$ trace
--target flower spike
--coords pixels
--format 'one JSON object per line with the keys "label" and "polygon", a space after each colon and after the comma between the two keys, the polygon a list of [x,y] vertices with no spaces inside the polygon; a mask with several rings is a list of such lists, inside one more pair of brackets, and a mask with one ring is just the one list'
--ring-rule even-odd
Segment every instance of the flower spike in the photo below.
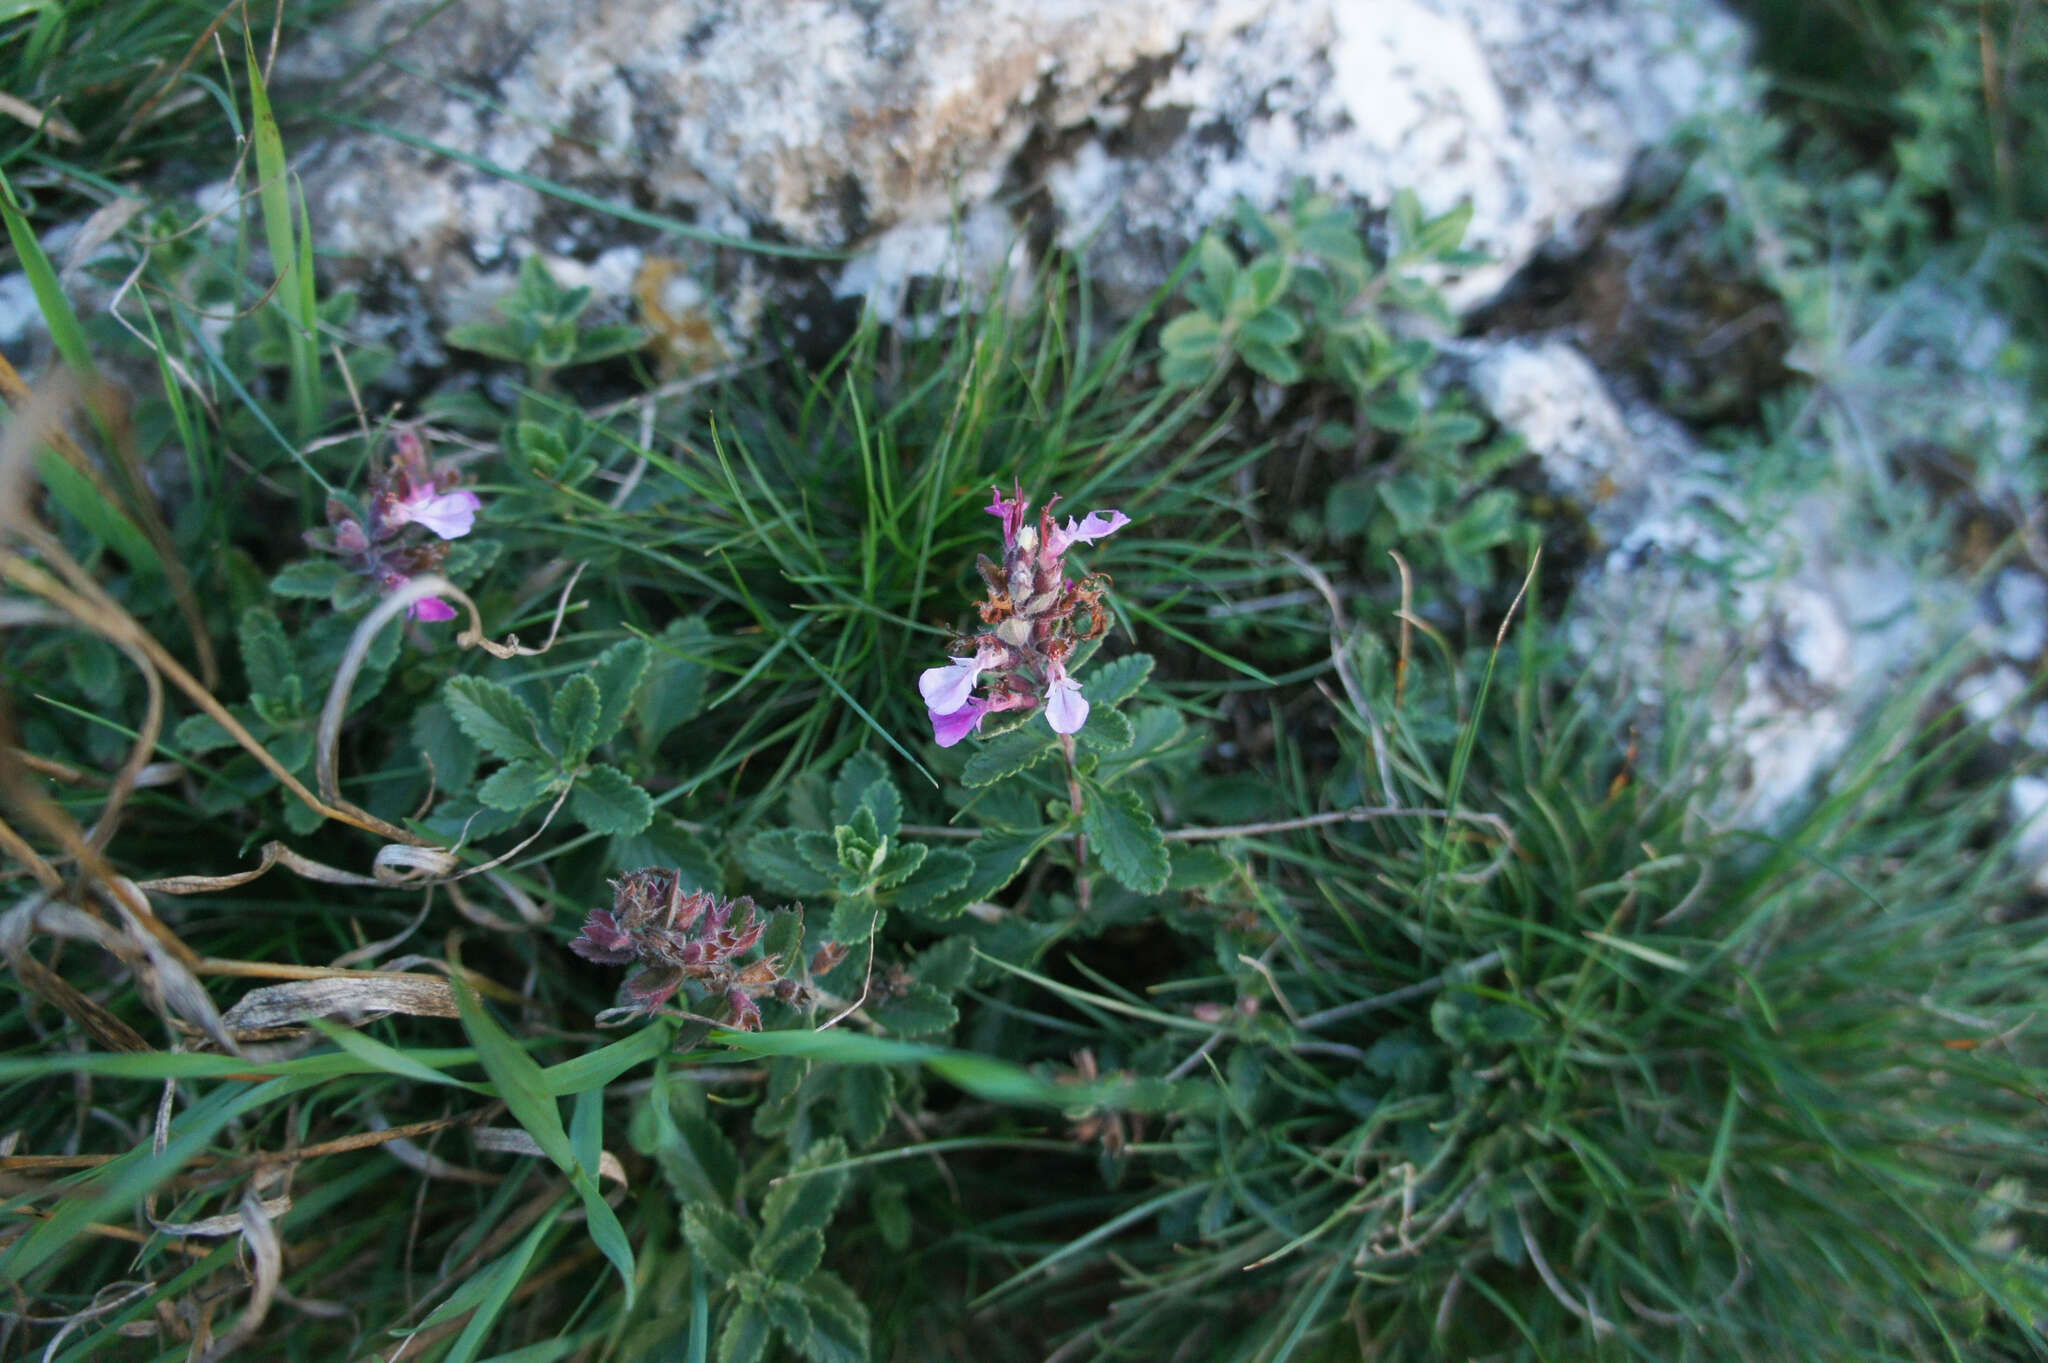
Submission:
{"label": "flower spike", "polygon": [[1003,557],[1000,565],[983,556],[977,566],[989,593],[978,609],[984,629],[955,645],[954,653],[971,646],[973,657],[953,656],[945,665],[921,670],[917,682],[937,744],[951,748],[976,731],[989,714],[1044,707],[1049,725],[1062,736],[1078,732],[1085,724],[1091,706],[1067,668],[1077,646],[1102,635],[1108,623],[1100,599],[1109,579],[1101,575],[1069,578],[1064,557],[1075,544],[1091,544],[1129,525],[1132,519],[1120,510],[1098,510],[1058,525],[1050,514],[1060,497],[1050,497],[1033,525],[1026,517],[1031,504],[1017,483],[1009,495],[996,488],[987,511],[1002,521]]}

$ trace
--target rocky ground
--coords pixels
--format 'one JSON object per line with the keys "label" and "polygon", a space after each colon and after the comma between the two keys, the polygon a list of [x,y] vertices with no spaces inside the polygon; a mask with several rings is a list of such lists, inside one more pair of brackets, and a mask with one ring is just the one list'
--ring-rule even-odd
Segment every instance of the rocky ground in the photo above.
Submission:
{"label": "rocky ground", "polygon": [[[1995,472],[1947,490],[1966,529],[2037,540],[1996,468],[2016,461],[2035,433],[2022,393],[1987,374],[2006,333],[1965,291],[1931,281],[1876,306],[1844,356],[1798,354],[1773,295],[1743,270],[1703,266],[1684,234],[1631,222],[1630,197],[1656,193],[1660,150],[1685,123],[1740,123],[1755,107],[1744,25],[1718,5],[1661,0],[1128,0],[1111,8],[1072,0],[787,0],[750,8],[725,0],[627,0],[591,7],[518,0],[370,0],[285,51],[278,80],[286,90],[374,89],[376,128],[329,128],[300,161],[312,217],[343,278],[364,286],[363,328],[394,345],[400,389],[446,364],[445,326],[486,317],[529,254],[621,316],[685,318],[707,354],[742,354],[770,310],[829,346],[863,305],[904,327],[1029,275],[1055,246],[1076,254],[1111,312],[1157,290],[1198,233],[1241,199],[1272,206],[1304,179],[1379,214],[1404,186],[1431,212],[1470,202],[1469,242],[1491,259],[1443,281],[1465,333],[1447,346],[1444,374],[1526,439],[1554,488],[1582,510],[1590,530],[1572,634],[1590,661],[1648,702],[1672,679],[1720,677],[1718,727],[1740,754],[1727,815],[1765,823],[1810,790],[1872,702],[1965,634],[1986,652],[1961,697],[2015,743],[2048,743],[2048,710],[2027,711],[2028,672],[2042,652],[2048,588],[2030,556],[1978,583],[1970,555],[1921,562],[1874,542],[1838,490],[1779,496],[1701,438],[1720,424],[1755,421],[1762,400],[1796,377],[1812,384],[1793,426],[1823,433],[1848,470],[1887,479],[1902,459],[1970,441]],[[30,303],[20,279],[0,280],[0,306],[19,313]],[[2048,784],[2022,783],[2017,814],[2048,804]]]}

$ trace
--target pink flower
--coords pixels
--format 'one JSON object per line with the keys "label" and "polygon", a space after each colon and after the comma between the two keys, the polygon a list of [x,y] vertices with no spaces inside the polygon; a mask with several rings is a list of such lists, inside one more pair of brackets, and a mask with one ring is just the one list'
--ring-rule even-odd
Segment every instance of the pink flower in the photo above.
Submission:
{"label": "pink flower", "polygon": [[1011,496],[1006,498],[999,489],[992,489],[994,501],[985,511],[1002,519],[1005,546],[1014,545],[1024,521],[1024,515],[1030,504],[1017,487]]}
{"label": "pink flower", "polygon": [[1052,730],[1064,735],[1077,733],[1084,725],[1090,709],[1090,704],[1083,695],[1079,683],[1067,676],[1061,664],[1053,663],[1049,670],[1050,679],[1045,704],[1047,720]]}
{"label": "pink flower", "polygon": [[950,714],[964,706],[979,676],[978,658],[953,659],[945,666],[927,669],[921,673],[918,684],[920,692],[928,707],[934,714]]}
{"label": "pink flower", "polygon": [[990,646],[982,646],[973,657],[952,659],[944,666],[924,670],[919,677],[919,690],[929,709],[937,714],[951,714],[966,704],[982,670],[998,666],[1004,661],[1004,650]]}
{"label": "pink flower", "polygon": [[416,522],[443,539],[459,538],[470,532],[481,503],[476,494],[466,490],[438,493],[429,481],[408,491],[406,495],[393,501],[385,515],[385,523],[394,527]]}
{"label": "pink flower", "polygon": [[[412,603],[407,611],[411,618],[424,622],[441,622],[454,619],[458,613],[453,607],[438,597],[426,596]],[[394,592],[405,586],[412,578],[409,574],[393,569],[384,573],[381,580],[386,592]]]}
{"label": "pink flower", "polygon": [[959,708],[945,714],[933,709],[929,715],[936,742],[942,747],[954,746],[977,728],[989,711],[988,703],[979,697],[969,699]]}
{"label": "pink flower", "polygon": [[1078,523],[1070,516],[1064,528],[1053,527],[1047,539],[1046,552],[1054,556],[1062,554],[1073,543],[1088,543],[1112,533],[1130,523],[1130,518],[1119,510],[1091,512]]}

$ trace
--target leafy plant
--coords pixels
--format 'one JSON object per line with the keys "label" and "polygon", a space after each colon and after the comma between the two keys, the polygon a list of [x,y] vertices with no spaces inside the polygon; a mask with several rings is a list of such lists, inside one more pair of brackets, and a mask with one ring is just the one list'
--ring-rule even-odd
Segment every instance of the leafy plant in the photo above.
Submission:
{"label": "leafy plant", "polygon": [[501,320],[459,324],[449,329],[446,338],[449,345],[526,366],[533,383],[544,386],[555,370],[627,354],[643,345],[647,336],[638,327],[622,324],[586,325],[580,320],[593,298],[589,287],[562,288],[536,255],[522,260],[515,287],[495,306]]}

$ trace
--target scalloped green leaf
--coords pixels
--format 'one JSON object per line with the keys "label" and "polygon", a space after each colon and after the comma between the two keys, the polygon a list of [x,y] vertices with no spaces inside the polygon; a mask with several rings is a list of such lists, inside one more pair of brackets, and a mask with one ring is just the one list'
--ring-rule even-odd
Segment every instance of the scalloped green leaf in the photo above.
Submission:
{"label": "scalloped green leaf", "polygon": [[559,789],[561,777],[552,762],[523,759],[506,764],[484,781],[476,790],[476,799],[488,807],[514,813],[524,812]]}
{"label": "scalloped green leaf", "polygon": [[594,745],[602,700],[597,684],[587,675],[578,674],[565,681],[553,697],[550,709],[552,728],[564,764],[578,764]]}
{"label": "scalloped green leaf", "polygon": [[650,797],[619,769],[605,764],[595,764],[583,769],[569,798],[570,812],[591,831],[611,835],[632,835],[643,831],[652,820],[654,811]]}
{"label": "scalloped green leaf", "polygon": [[1149,677],[1154,667],[1154,658],[1145,652],[1124,655],[1091,668],[1084,678],[1084,693],[1093,705],[1099,707],[1114,707],[1135,695]]}
{"label": "scalloped green leaf", "polygon": [[508,761],[522,759],[553,760],[538,738],[538,719],[522,700],[508,688],[496,682],[476,677],[452,677],[443,689],[442,700],[462,731],[483,750]]}
{"label": "scalloped green leaf", "polygon": [[1002,734],[980,745],[969,758],[961,774],[962,782],[971,787],[986,786],[1026,770],[1053,753],[1056,737],[1047,725],[1029,724]]}
{"label": "scalloped green leaf", "polygon": [[[975,862],[967,852],[952,848],[929,848],[921,863],[894,891],[891,902],[896,906],[915,912],[931,913],[938,904],[953,892],[965,886],[975,869]],[[951,911],[956,913],[967,903],[964,899]]]}
{"label": "scalloped green leaf", "polygon": [[[796,895],[820,895],[832,890],[832,881],[819,871],[803,853],[799,841],[802,836],[797,830],[782,829],[757,833],[741,846],[739,858],[742,865],[756,880],[775,890]],[[812,834],[813,837],[825,837],[829,846],[829,835]]]}
{"label": "scalloped green leaf", "polygon": [[1088,792],[1081,821],[1093,859],[1119,883],[1140,894],[1156,894],[1166,888],[1170,867],[1164,839],[1137,792],[1126,790],[1105,790],[1098,787]]}

